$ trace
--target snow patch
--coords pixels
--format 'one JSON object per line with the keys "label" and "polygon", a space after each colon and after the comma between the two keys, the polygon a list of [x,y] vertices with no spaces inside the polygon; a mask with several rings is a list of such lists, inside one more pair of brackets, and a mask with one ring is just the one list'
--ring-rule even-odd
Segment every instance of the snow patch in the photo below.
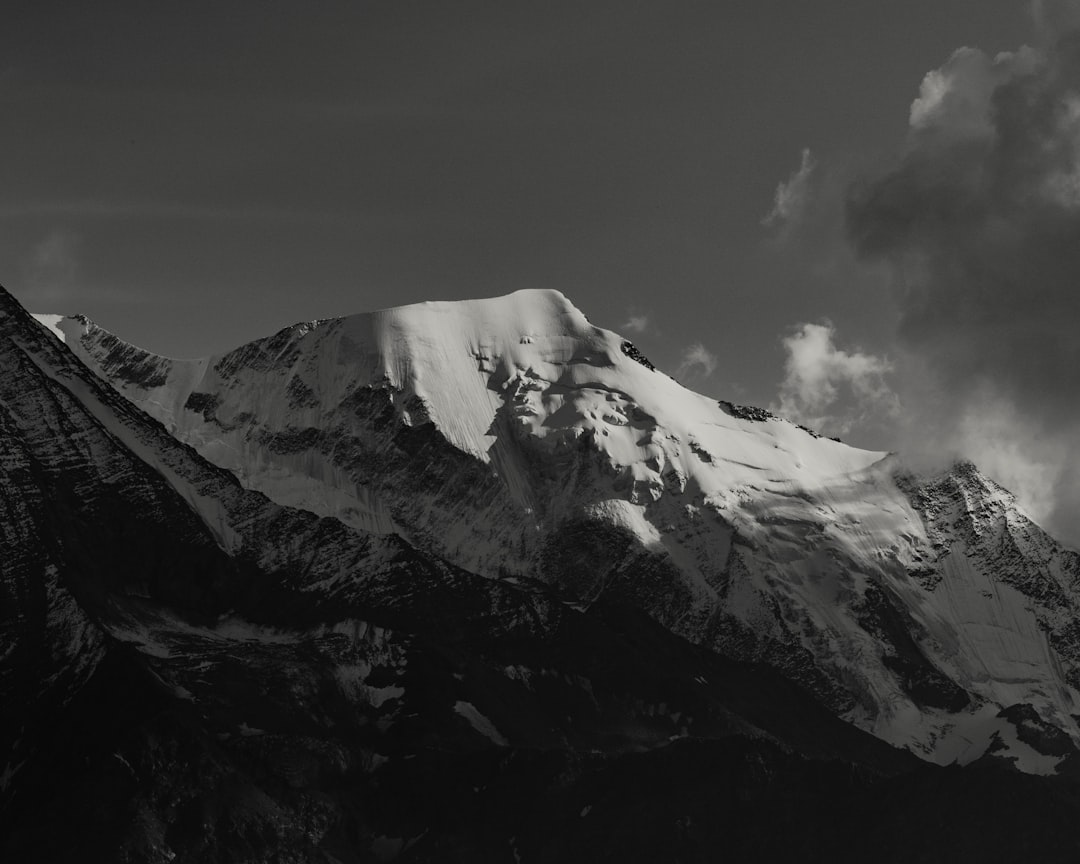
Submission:
{"label": "snow patch", "polygon": [[455,712],[467,720],[473,729],[500,747],[509,747],[509,741],[501,734],[487,717],[478,711],[474,705],[465,701],[457,701],[453,707]]}
{"label": "snow patch", "polygon": [[67,342],[66,334],[60,327],[61,323],[66,320],[66,316],[50,314],[31,313],[31,317],[52,333],[62,342]]}

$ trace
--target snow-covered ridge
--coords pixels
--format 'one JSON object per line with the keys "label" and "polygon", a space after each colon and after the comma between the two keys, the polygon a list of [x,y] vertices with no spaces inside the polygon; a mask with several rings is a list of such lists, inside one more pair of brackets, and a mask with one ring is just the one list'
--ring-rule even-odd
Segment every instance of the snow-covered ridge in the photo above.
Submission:
{"label": "snow-covered ridge", "polygon": [[1080,649],[1057,633],[1080,607],[1067,586],[1071,559],[1047,551],[1054,541],[1028,530],[1000,571],[983,540],[997,529],[972,515],[996,506],[1007,524],[1026,524],[1010,497],[986,484],[897,482],[897,458],[817,437],[785,421],[740,411],[695,393],[655,369],[620,335],[593,325],[558,291],[526,291],[487,300],[422,304],[297,325],[223,355],[192,361],[167,360],[129,345],[81,317],[47,322],[93,370],[200,453],[279,502],[332,516],[363,530],[400,533],[415,544],[481,574],[544,578],[584,604],[603,591],[624,596],[682,635],[734,656],[772,662],[864,728],[939,761],[970,761],[998,740],[1030,771],[1053,766],[1016,736],[1000,709],[1029,702],[1042,720],[1080,739],[1072,714],[1080,713],[1076,677]]}
{"label": "snow-covered ridge", "polygon": [[[483,462],[499,460],[500,427],[508,426],[557,450],[584,435],[594,436],[596,447],[630,475],[633,499],[658,498],[666,483],[697,480],[710,492],[745,483],[813,482],[863,469],[886,456],[816,438],[783,421],[760,423],[746,420],[634,359],[632,344],[615,333],[593,326],[560,292],[533,290],[487,300],[425,303],[339,319],[298,324],[221,356],[189,361],[165,359],[122,342],[83,317],[48,322],[89,365],[178,435],[240,474],[248,484],[276,497],[274,484],[241,451],[253,423],[276,430],[324,428],[327,415],[336,411],[360,388],[381,388],[392,395],[396,413],[407,425],[430,421],[453,446]],[[324,512],[351,519],[331,507]]]}

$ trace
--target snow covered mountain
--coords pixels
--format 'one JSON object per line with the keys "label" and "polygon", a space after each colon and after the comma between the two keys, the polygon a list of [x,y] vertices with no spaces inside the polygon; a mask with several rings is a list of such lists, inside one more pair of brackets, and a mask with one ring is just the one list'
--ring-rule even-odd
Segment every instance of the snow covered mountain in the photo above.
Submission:
{"label": "snow covered mountain", "polygon": [[[395,534],[375,535],[267,499],[201,457],[104,384],[0,289],[0,826],[0,857],[7,861],[259,862],[296,861],[595,860],[648,840],[659,855],[674,842],[702,851],[718,831],[752,849],[777,841],[760,826],[780,797],[805,803],[799,833],[820,820],[823,787],[840,800],[861,801],[898,776],[938,784],[917,761],[840,721],[778,674],[721,658],[668,632],[637,609],[602,598],[583,612],[538,583],[487,579],[420,553]],[[672,800],[667,789],[704,771],[727,779],[685,802],[699,823],[643,820],[638,829],[612,831],[621,809],[611,805],[637,786],[627,806]],[[598,798],[601,805],[592,822],[580,821]]]}
{"label": "snow covered mountain", "polygon": [[489,300],[425,304],[294,326],[223,355],[199,360],[168,360],[128,344],[82,317],[38,316],[90,368],[184,443],[280,505],[336,519],[356,532],[406,539],[412,546],[500,584],[537,579],[583,610],[602,600],[642,609],[668,630],[725,657],[770,664],[861,728],[934,761],[968,763],[990,752],[1014,760],[1025,772],[1054,773],[1080,741],[1080,559],[1032,524],[1009,494],[967,464],[937,478],[915,479],[891,455],[853,449],[765,413],[696,395],[659,371],[623,337],[593,325],[558,291],[527,291]]}

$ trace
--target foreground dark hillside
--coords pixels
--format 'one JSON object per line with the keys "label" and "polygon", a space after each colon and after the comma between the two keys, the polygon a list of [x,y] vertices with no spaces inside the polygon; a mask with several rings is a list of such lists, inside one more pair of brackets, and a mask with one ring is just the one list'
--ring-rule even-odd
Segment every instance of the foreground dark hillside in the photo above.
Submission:
{"label": "foreground dark hillside", "polygon": [[480,742],[447,747],[455,732],[424,744],[397,740],[411,758],[395,753],[374,773],[338,761],[350,749],[345,741],[284,735],[222,737],[191,707],[162,692],[130,651],[117,651],[105,661],[76,701],[47,730],[56,743],[30,764],[5,815],[2,854],[10,861],[163,861],[199,862],[284,861],[432,861],[761,861],[772,860],[920,862],[1073,861],[1080,850],[1080,787],[1069,779],[1028,777],[991,764],[943,770],[922,764],[892,777],[840,760],[809,760],[759,738],[739,735],[713,739],[685,739],[637,753],[530,747],[493,748]]}

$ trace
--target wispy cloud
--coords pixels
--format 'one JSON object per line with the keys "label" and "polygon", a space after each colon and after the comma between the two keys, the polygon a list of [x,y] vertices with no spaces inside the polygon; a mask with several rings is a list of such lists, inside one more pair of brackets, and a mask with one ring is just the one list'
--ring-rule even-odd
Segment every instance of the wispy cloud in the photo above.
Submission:
{"label": "wispy cloud", "polygon": [[620,329],[626,332],[638,334],[645,332],[649,327],[650,321],[649,316],[642,314],[631,314],[623,324]]}
{"label": "wispy cloud", "polygon": [[711,376],[717,367],[717,357],[700,343],[693,343],[687,347],[683,353],[682,359],[675,372],[675,377],[680,378],[688,376],[692,373],[707,377]]}
{"label": "wispy cloud", "polygon": [[800,167],[785,181],[778,184],[774,197],[773,207],[762,220],[762,224],[769,227],[780,226],[800,221],[807,209],[811,194],[811,178],[816,167],[816,163],[809,148],[802,150]]}

